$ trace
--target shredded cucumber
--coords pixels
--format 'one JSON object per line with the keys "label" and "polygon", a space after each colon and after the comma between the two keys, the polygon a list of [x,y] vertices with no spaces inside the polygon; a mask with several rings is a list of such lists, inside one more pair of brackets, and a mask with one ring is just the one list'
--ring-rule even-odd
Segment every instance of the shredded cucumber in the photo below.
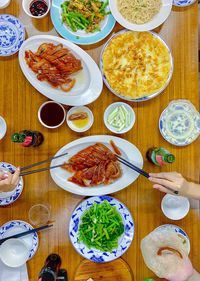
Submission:
{"label": "shredded cucumber", "polygon": [[88,248],[96,248],[102,251],[106,251],[110,252],[118,247],[118,240],[120,236],[124,233],[124,225],[121,216],[113,205],[112,207],[106,200],[99,204],[95,203],[86,211],[84,213],[81,218],[81,222],[79,228],[79,242],[83,242]]}
{"label": "shredded cucumber", "polygon": [[112,126],[119,132],[126,128],[130,125],[131,121],[131,115],[129,111],[128,111],[124,105],[119,105],[121,106],[117,106],[108,116],[107,120],[108,124]]}

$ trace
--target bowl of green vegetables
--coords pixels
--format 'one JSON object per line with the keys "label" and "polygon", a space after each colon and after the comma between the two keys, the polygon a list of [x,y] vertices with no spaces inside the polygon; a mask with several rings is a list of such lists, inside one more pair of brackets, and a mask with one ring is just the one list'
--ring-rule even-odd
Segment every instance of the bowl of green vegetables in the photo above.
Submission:
{"label": "bowl of green vegetables", "polygon": [[77,252],[85,258],[98,263],[108,262],[118,258],[126,252],[131,244],[134,236],[134,221],[130,212],[124,204],[112,197],[108,196],[99,196],[97,197],[91,197],[81,202],[74,211],[71,217],[69,225],[69,234],[71,242]]}
{"label": "bowl of green vegetables", "polygon": [[53,0],[52,3],[51,14],[51,18],[55,28],[61,36],[73,42],[78,44],[83,45],[93,44],[98,42],[105,38],[112,30],[116,22],[110,11],[109,6],[108,0]]}

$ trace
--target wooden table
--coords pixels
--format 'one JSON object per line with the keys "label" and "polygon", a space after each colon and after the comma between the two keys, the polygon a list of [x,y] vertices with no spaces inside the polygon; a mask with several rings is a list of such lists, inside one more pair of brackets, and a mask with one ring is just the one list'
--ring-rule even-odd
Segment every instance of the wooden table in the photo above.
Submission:
{"label": "wooden table", "polygon": [[[133,143],[139,148],[144,158],[144,168],[148,171],[160,172],[159,168],[147,162],[145,155],[147,149],[153,146],[163,146],[176,155],[176,163],[165,167],[166,171],[179,171],[189,179],[198,183],[199,178],[199,144],[198,140],[186,147],[176,147],[169,144],[162,138],[158,129],[158,120],[161,113],[171,100],[180,99],[189,99],[198,109],[198,83],[197,43],[198,21],[197,15],[198,9],[197,3],[187,8],[174,8],[168,20],[160,27],[156,31],[160,33],[172,50],[175,68],[171,83],[161,95],[150,101],[139,103],[130,103],[136,113],[136,122],[134,128],[128,133],[121,136]],[[100,134],[110,134],[103,124],[103,112],[109,104],[120,99],[108,91],[105,85],[101,96],[89,106],[95,117],[94,124],[90,131],[83,134],[74,133],[64,125],[57,130],[49,130],[41,126],[37,118],[37,112],[40,105],[48,99],[36,91],[26,79],[21,71],[17,55],[0,59],[0,115],[6,119],[8,130],[6,136],[0,143],[0,160],[12,163],[17,166],[22,166],[45,159],[53,154],[60,148],[67,143],[84,136]],[[62,266],[68,270],[69,281],[72,281],[75,270],[82,259],[70,244],[68,234],[68,224],[70,216],[74,208],[83,198],[69,193],[58,187],[52,180],[49,173],[47,172],[25,177],[25,188],[20,198],[13,205],[0,209],[0,225],[10,220],[17,219],[28,221],[28,212],[30,207],[36,203],[48,202],[52,209],[52,220],[55,221],[53,229],[39,235],[40,239],[38,251],[32,260],[28,262],[28,270],[31,281],[36,280],[39,272],[48,254],[55,252],[60,254],[63,262]],[[153,273],[145,266],[140,250],[140,240],[157,226],[167,223],[174,223],[180,226],[188,233],[191,243],[191,259],[195,268],[200,271],[200,241],[199,237],[200,227],[199,201],[191,201],[192,208],[186,218],[177,222],[169,221],[161,212],[160,205],[163,194],[153,190],[151,185],[144,177],[140,177],[135,183],[114,195],[127,205],[135,220],[135,236],[131,247],[123,257],[130,265],[134,273],[135,281],[140,281],[147,277],[154,277]],[[15,15],[21,19],[26,28],[27,37],[38,34],[50,34],[57,35],[49,17],[39,20],[32,20],[22,12],[21,0],[12,0],[10,6],[0,12]],[[11,134],[24,129],[40,130],[44,135],[46,141],[38,148],[23,148],[19,145],[11,143]],[[94,46],[83,47],[98,62],[101,49],[106,39]],[[121,29],[118,23],[113,31]]]}

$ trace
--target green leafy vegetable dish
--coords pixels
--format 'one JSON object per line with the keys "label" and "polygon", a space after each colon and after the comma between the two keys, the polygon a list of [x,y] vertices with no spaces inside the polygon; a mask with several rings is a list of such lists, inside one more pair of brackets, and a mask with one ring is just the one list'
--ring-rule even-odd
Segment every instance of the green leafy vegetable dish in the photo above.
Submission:
{"label": "green leafy vegetable dish", "polygon": [[94,203],[89,209],[85,211],[81,218],[81,221],[79,227],[79,242],[83,242],[88,248],[95,248],[105,252],[105,251],[110,252],[118,247],[118,241],[121,236],[124,232],[124,225],[121,216],[116,209],[116,207],[112,206],[106,200],[99,204]]}
{"label": "green leafy vegetable dish", "polygon": [[73,32],[77,32],[79,30],[84,30],[87,32],[93,32],[100,31],[100,22],[104,19],[107,14],[110,14],[110,12],[107,12],[106,9],[108,5],[108,0],[104,1],[94,0],[70,0],[66,1],[61,4],[62,12],[62,22],[67,24],[67,26],[69,26]]}

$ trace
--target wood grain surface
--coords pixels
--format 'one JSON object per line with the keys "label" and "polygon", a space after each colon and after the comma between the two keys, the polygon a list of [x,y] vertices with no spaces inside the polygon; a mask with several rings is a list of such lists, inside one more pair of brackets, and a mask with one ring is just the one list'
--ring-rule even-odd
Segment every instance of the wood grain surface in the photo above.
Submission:
{"label": "wood grain surface", "polygon": [[115,281],[113,280],[120,281],[133,281],[134,279],[133,275],[130,268],[126,262],[122,259],[120,258],[118,259],[108,263],[99,264],[92,262],[88,260],[83,260],[77,269],[73,281],[86,281],[90,278],[91,278],[95,281]]}
{"label": "wood grain surface", "polygon": [[[172,12],[166,22],[156,30],[171,48],[174,60],[174,73],[171,83],[161,95],[147,102],[135,103],[129,103],[136,112],[136,123],[131,131],[121,136],[136,145],[140,150],[144,158],[144,167],[145,171],[159,172],[160,168],[148,163],[145,157],[146,150],[153,146],[163,146],[176,155],[176,162],[161,169],[168,171],[179,171],[190,180],[199,182],[199,140],[186,147],[176,147],[168,143],[161,137],[158,127],[159,116],[170,101],[178,99],[189,99],[198,109],[198,64],[197,60],[198,38],[198,8],[197,3],[185,8],[173,8]],[[66,125],[54,130],[49,130],[41,126],[37,118],[37,112],[40,105],[48,99],[36,91],[26,79],[21,71],[18,61],[18,55],[16,54],[10,57],[0,58],[0,115],[5,118],[8,126],[7,134],[4,139],[0,141],[0,160],[8,162],[18,166],[24,166],[45,159],[49,156],[54,155],[56,151],[66,144],[80,137],[99,134],[110,134],[103,124],[103,112],[110,103],[121,100],[109,92],[105,86],[100,97],[88,107],[93,111],[95,119],[93,127],[87,133],[79,134],[71,131]],[[60,254],[62,258],[62,267],[68,270],[69,281],[72,281],[76,269],[82,259],[70,243],[68,235],[68,225],[70,216],[74,208],[83,198],[69,193],[58,187],[52,180],[48,172],[25,176],[25,187],[21,196],[13,205],[0,209],[0,225],[10,220],[17,219],[28,221],[28,211],[33,204],[46,202],[51,205],[51,220],[55,222],[53,229],[39,233],[39,247],[35,256],[28,263],[28,269],[30,281],[36,280],[39,272],[48,254],[55,252]],[[140,240],[157,226],[167,223],[175,223],[184,229],[190,237],[191,245],[190,257],[195,268],[200,271],[200,216],[199,201],[191,200],[191,209],[187,217],[182,220],[174,222],[166,218],[161,211],[160,205],[163,194],[153,190],[152,185],[142,176],[137,181],[125,189],[113,195],[124,203],[130,210],[135,220],[135,236],[132,245],[123,257],[129,264],[134,274],[136,281],[140,281],[147,277],[154,277],[153,273],[145,266],[140,250]],[[49,16],[43,19],[33,20],[22,12],[21,0],[12,0],[10,6],[0,12],[14,15],[20,18],[26,28],[27,37],[38,34],[48,34],[57,35],[53,27]],[[10,143],[11,134],[24,129],[40,130],[44,134],[45,140],[39,148],[24,148],[17,144]],[[83,47],[98,63],[101,49],[107,38],[96,45]],[[116,24],[114,32],[123,28]]]}

